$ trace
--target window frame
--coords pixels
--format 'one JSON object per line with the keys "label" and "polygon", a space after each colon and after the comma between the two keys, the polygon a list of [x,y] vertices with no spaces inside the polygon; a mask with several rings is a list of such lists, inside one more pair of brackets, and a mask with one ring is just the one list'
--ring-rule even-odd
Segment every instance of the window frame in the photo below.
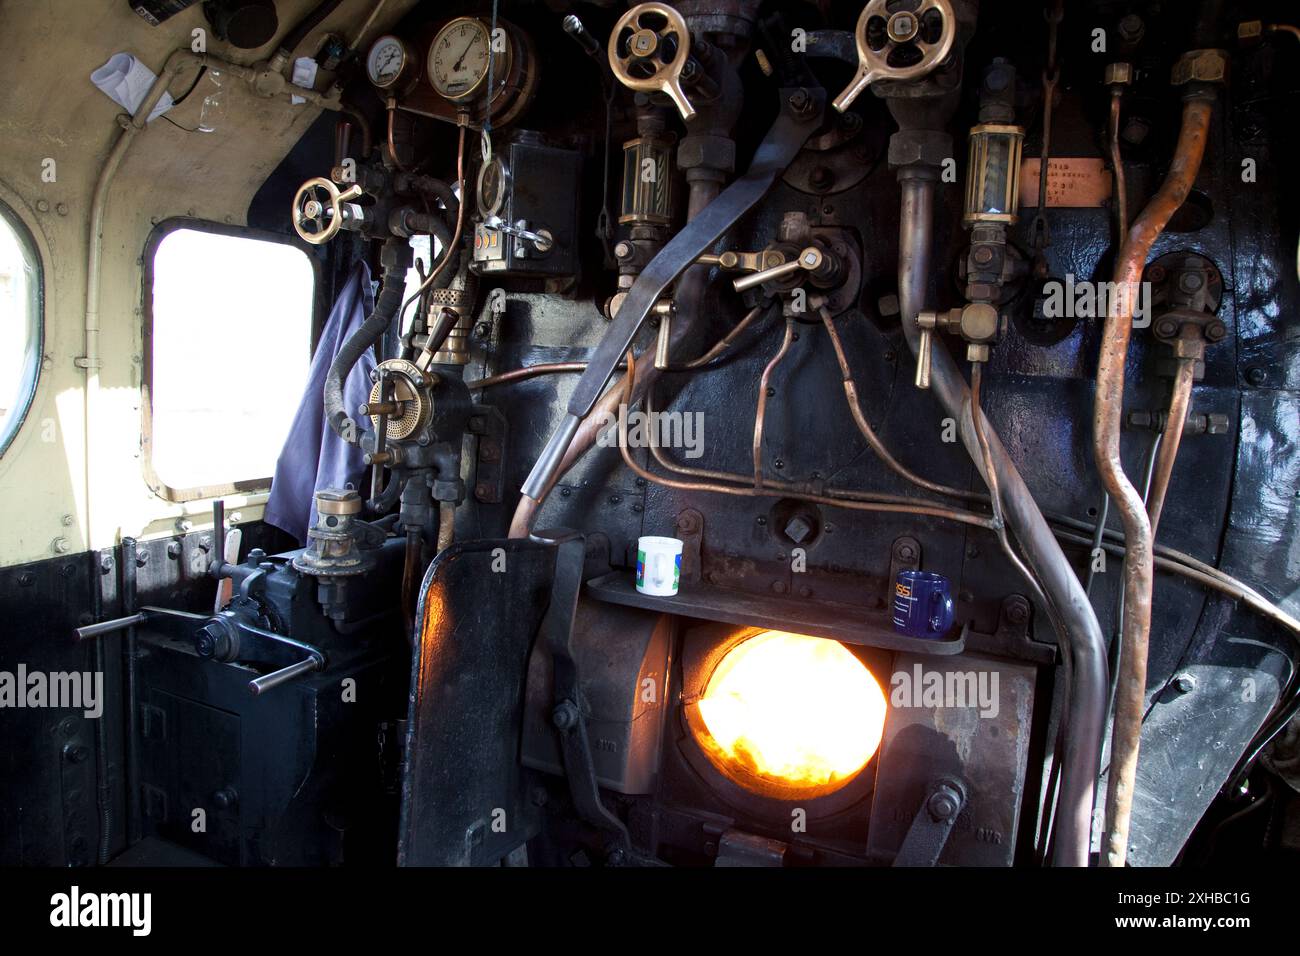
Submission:
{"label": "window frame", "polygon": [[0,432],[0,460],[6,454],[22,430],[33,407],[44,368],[46,312],[45,260],[35,232],[17,208],[12,205],[8,195],[0,194],[0,220],[10,227],[35,265],[36,279],[35,311],[36,317],[34,363],[24,373],[29,383],[24,393],[17,394],[16,414],[6,432]]}
{"label": "window frame", "polygon": [[273,475],[189,488],[175,488],[165,483],[157,473],[153,461],[154,442],[153,427],[153,283],[155,275],[154,259],[159,246],[171,233],[183,229],[227,236],[273,242],[289,246],[305,253],[313,271],[313,296],[308,345],[308,369],[316,348],[326,317],[325,307],[324,268],[318,249],[293,236],[257,228],[219,223],[190,217],[172,217],[159,222],[150,233],[145,246],[142,264],[142,372],[140,388],[141,398],[141,458],[145,481],[151,491],[167,501],[180,503],[231,495],[264,492],[270,489]]}

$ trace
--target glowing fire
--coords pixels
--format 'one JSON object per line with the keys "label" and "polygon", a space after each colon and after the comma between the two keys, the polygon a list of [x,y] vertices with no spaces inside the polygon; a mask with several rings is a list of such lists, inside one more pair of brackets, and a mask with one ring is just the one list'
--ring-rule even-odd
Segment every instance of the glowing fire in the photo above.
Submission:
{"label": "glowing fire", "polygon": [[782,790],[824,791],[846,782],[866,765],[881,743],[887,701],[875,678],[859,659],[837,641],[777,631],[765,631],[741,642],[728,651],[712,675],[697,708],[706,730],[705,750],[724,773],[739,768]]}

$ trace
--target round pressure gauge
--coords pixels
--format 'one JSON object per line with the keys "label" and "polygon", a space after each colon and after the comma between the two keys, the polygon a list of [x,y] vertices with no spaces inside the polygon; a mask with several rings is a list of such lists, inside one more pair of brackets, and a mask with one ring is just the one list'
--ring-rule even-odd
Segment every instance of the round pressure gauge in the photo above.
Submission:
{"label": "round pressure gauge", "polygon": [[508,191],[510,173],[500,156],[494,156],[480,167],[477,183],[477,202],[480,214],[485,218],[498,215],[503,208]]}
{"label": "round pressure gauge", "polygon": [[404,74],[408,74],[413,64],[407,46],[399,37],[386,35],[377,39],[372,46],[367,57],[367,73],[372,84],[381,89],[387,89],[395,86]]}
{"label": "round pressure gauge", "polygon": [[440,30],[434,39],[428,54],[427,72],[435,91],[453,103],[463,103],[472,99],[481,92],[485,93],[490,65],[494,83],[500,83],[509,65],[511,53],[508,35],[503,28],[497,35],[503,39],[494,51],[492,35],[487,24],[474,17],[461,17],[451,21]]}

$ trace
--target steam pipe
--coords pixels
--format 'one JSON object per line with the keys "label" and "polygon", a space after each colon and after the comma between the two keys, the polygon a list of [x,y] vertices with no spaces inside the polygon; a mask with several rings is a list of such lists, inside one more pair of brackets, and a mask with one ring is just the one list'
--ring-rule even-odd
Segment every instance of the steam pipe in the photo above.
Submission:
{"label": "steam pipe", "polygon": [[[990,429],[985,432],[1009,524],[1020,543],[1029,566],[1036,572],[1061,621],[1067,645],[1061,648],[1070,670],[1067,719],[1070,725],[1062,758],[1062,786],[1053,861],[1058,865],[1087,866],[1095,786],[1106,713],[1107,681],[1104,640],[1088,598],[1018,471],[995,432]],[[931,253],[936,179],[934,171],[910,166],[900,171],[902,194],[900,237],[899,292],[905,334],[913,353],[919,352],[921,336],[915,317],[926,307],[927,280],[933,273]],[[982,472],[983,462],[971,416],[969,389],[945,346],[936,341],[931,358],[932,391],[949,414],[961,423],[963,442]]]}
{"label": "steam pipe", "polygon": [[1144,705],[1153,580],[1153,533],[1145,503],[1123,471],[1120,449],[1125,367],[1136,299],[1148,253],[1176,210],[1186,201],[1199,170],[1207,142],[1213,97],[1195,93],[1185,102],[1180,134],[1170,171],[1157,193],[1133,225],[1117,259],[1112,296],[1104,328],[1098,365],[1094,411],[1094,452],[1101,477],[1123,520],[1128,555],[1124,565],[1125,612],[1112,735],[1110,776],[1106,802],[1107,831],[1103,859],[1107,865],[1121,867],[1125,863]]}

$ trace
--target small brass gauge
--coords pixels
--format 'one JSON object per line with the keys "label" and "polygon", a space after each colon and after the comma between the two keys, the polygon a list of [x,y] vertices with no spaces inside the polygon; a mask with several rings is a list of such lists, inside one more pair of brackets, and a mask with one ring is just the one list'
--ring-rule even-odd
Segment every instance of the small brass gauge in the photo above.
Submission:
{"label": "small brass gauge", "polygon": [[488,74],[491,68],[493,84],[500,84],[508,71],[512,56],[512,45],[508,31],[501,30],[498,36],[504,40],[493,50],[493,38],[488,25],[474,17],[459,17],[446,24],[436,35],[428,53],[427,72],[434,90],[450,102],[462,104],[486,94]]}
{"label": "small brass gauge", "polygon": [[509,190],[510,174],[508,168],[500,156],[496,155],[481,166],[477,181],[477,203],[480,214],[485,218],[498,215],[502,210]]}
{"label": "small brass gauge", "polygon": [[368,78],[375,87],[385,90],[394,89],[405,84],[416,68],[416,64],[406,44],[398,37],[391,35],[380,36],[373,44],[367,56],[366,66]]}

